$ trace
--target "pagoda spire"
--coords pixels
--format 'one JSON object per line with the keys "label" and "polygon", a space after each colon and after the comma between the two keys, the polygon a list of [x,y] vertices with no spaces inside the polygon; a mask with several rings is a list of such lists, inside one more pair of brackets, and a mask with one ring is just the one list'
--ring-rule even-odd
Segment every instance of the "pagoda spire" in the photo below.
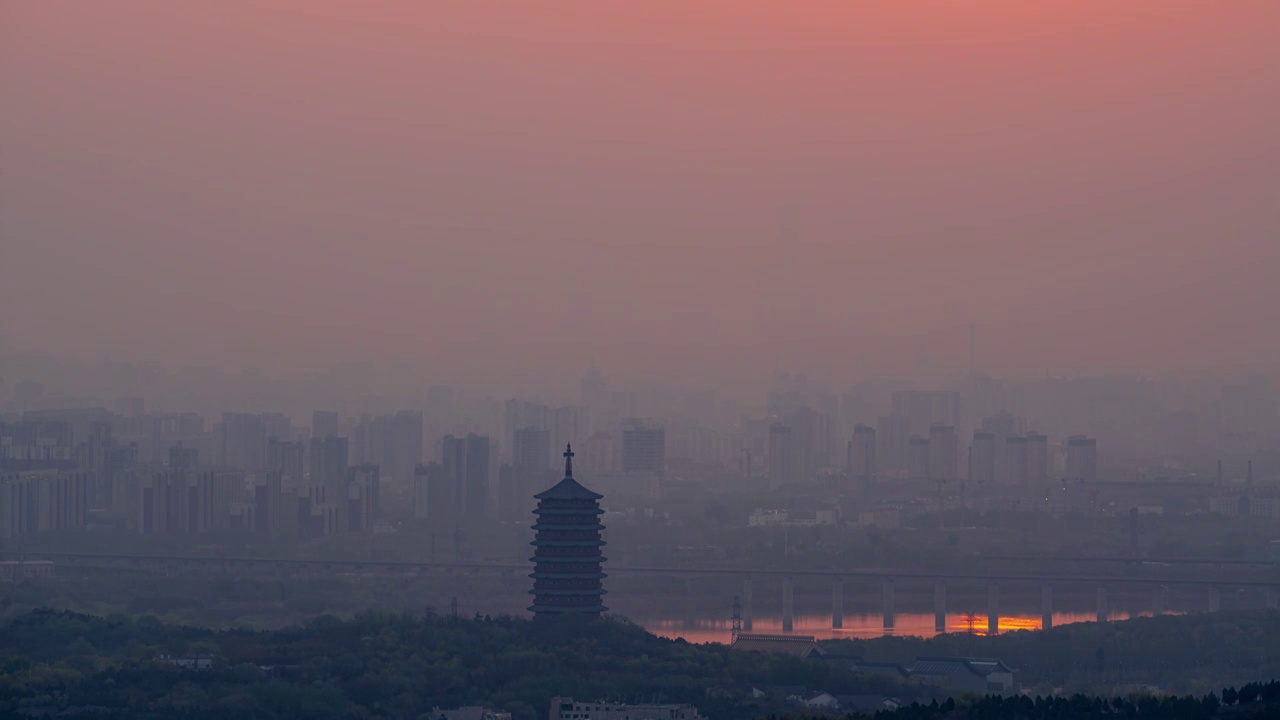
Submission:
{"label": "pagoda spire", "polygon": [[575,454],[571,448],[571,444],[567,443],[565,452],[562,454],[565,458],[565,478],[572,478],[572,459]]}

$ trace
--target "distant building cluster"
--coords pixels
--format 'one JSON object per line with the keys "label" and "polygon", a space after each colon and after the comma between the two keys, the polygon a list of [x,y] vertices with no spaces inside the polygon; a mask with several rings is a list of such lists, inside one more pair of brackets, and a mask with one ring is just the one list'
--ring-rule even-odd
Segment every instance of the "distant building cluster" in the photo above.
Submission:
{"label": "distant building cluster", "polygon": [[[443,538],[480,537],[491,527],[522,527],[537,504],[533,497],[559,483],[557,453],[572,442],[579,468],[616,509],[653,519],[703,490],[750,495],[722,520],[761,528],[829,524],[892,528],[911,514],[958,506],[1067,512],[1123,505],[1147,513],[1203,513],[1280,519],[1275,440],[1280,439],[1280,393],[1266,380],[1253,378],[1210,392],[1200,411],[1167,411],[1148,379],[1119,377],[1003,381],[974,375],[937,390],[868,381],[839,394],[804,376],[774,373],[761,403],[736,403],[705,389],[623,389],[593,367],[582,379],[578,399],[570,404],[516,397],[460,412],[450,388],[434,385],[410,404],[418,408],[352,413],[320,408],[303,415],[278,412],[224,412],[214,415],[149,409],[146,399],[131,391],[110,404],[47,392],[37,383],[18,381],[0,419],[0,533],[5,537],[109,527],[155,536],[233,532],[297,539],[420,528]],[[1227,478],[1205,470],[1217,459],[1227,463]],[[1259,478],[1242,479],[1242,467],[1257,460]]]}

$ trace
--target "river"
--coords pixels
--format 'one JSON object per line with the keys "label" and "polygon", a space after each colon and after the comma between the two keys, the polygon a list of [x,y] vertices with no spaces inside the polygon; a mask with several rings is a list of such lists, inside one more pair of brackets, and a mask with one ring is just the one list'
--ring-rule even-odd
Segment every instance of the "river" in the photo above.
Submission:
{"label": "river", "polygon": [[[883,615],[878,614],[848,614],[843,617],[843,629],[833,629],[831,614],[795,615],[792,634],[813,636],[819,639],[868,638],[892,635],[930,637],[936,635],[934,614],[930,613],[897,613],[894,619],[894,629],[883,628]],[[661,637],[680,638],[693,643],[727,643],[732,641],[732,620],[704,618],[688,620],[657,619],[639,622],[646,630]],[[970,632],[987,635],[988,620],[985,614],[977,616],[966,613],[949,613],[946,617],[946,632]],[[999,632],[1042,629],[1040,615],[1013,614],[999,618]],[[781,616],[755,617],[751,633],[779,634],[783,632]],[[1096,621],[1096,613],[1080,612],[1057,612],[1052,615],[1054,625]],[[1134,616],[1151,614],[1113,611],[1108,614],[1109,620],[1124,620]]]}

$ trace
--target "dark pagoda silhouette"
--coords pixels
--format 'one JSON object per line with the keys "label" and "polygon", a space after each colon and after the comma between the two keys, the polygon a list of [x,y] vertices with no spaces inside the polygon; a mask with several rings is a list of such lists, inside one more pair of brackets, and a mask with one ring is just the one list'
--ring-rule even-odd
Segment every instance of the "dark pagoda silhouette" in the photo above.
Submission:
{"label": "dark pagoda silhouette", "polygon": [[572,449],[567,445],[565,453],[565,476],[558,484],[534,497],[538,500],[535,525],[534,556],[533,589],[529,591],[534,597],[533,605],[528,608],[537,618],[566,614],[599,615],[608,609],[602,604],[604,574],[602,548],[606,543],[602,540],[599,501],[603,496],[584,487],[572,478]]}

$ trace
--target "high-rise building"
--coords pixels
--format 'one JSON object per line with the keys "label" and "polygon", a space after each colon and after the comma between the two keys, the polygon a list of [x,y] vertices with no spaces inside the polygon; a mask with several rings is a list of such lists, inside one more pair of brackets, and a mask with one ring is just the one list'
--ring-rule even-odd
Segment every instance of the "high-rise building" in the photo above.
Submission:
{"label": "high-rise building", "polygon": [[622,453],[621,464],[628,488],[634,493],[655,501],[661,499],[666,467],[666,439],[665,430],[640,419],[629,419],[622,424]]}
{"label": "high-rise building", "polygon": [[283,471],[278,470],[270,470],[255,474],[253,491],[254,511],[252,515],[254,532],[272,535],[279,532],[283,523],[282,518],[285,512],[282,484]]}
{"label": "high-rise building", "polygon": [[424,447],[423,443],[424,427],[424,417],[421,411],[404,410],[390,418],[390,427],[383,457],[379,461],[380,466],[390,474],[390,479],[399,487],[408,488],[412,481],[414,469],[423,459]]}
{"label": "high-rise building", "polygon": [[423,443],[424,421],[422,412],[405,410],[392,415],[363,416],[352,431],[351,458],[352,464],[377,465],[382,469],[384,482],[389,480],[406,489],[412,485],[415,467],[423,461]]}
{"label": "high-rise building", "polygon": [[1028,477],[1027,472],[1028,465],[1027,448],[1027,441],[1025,436],[1015,435],[1006,438],[1003,467],[1003,479],[1002,484],[1017,487],[1026,486]]}
{"label": "high-rise building", "polygon": [[994,415],[984,417],[981,422],[981,429],[992,434],[996,450],[995,467],[995,475],[997,483],[1006,484],[1010,483],[1009,472],[1005,466],[1008,458],[1007,451],[1007,444],[1010,437],[1022,435],[1024,431],[1025,422],[1022,418],[1007,412],[1001,412]]}
{"label": "high-rise building", "polygon": [[1026,441],[1027,467],[1027,480],[1037,486],[1041,486],[1049,480],[1050,476],[1049,444],[1047,435],[1036,432],[1030,432],[1025,435]]}
{"label": "high-rise building", "polygon": [[529,593],[535,597],[528,610],[538,618],[569,614],[600,615],[608,609],[603,605],[603,547],[600,500],[603,496],[584,487],[572,477],[572,447],[567,447],[565,453],[565,476],[557,485],[536,495],[534,555],[533,587]]}
{"label": "high-rise building", "polygon": [[267,465],[265,469],[281,473],[283,487],[296,489],[304,486],[306,451],[302,441],[291,442],[283,441],[275,436],[270,436],[268,440],[267,449]]}
{"label": "high-rise building", "polygon": [[774,489],[790,484],[795,480],[793,473],[795,465],[795,457],[793,431],[789,425],[774,424],[769,427],[767,461],[769,488]]}
{"label": "high-rise building", "polygon": [[195,468],[199,463],[199,456],[198,449],[193,447],[186,447],[181,440],[175,445],[170,447],[168,466],[172,469],[182,470]]}
{"label": "high-rise building", "polygon": [[1067,441],[1066,464],[1066,476],[1068,480],[1092,483],[1097,481],[1097,459],[1096,440],[1083,435],[1071,436]]}
{"label": "high-rise building", "polygon": [[340,418],[338,413],[334,411],[317,410],[312,412],[311,429],[311,436],[314,438],[322,438],[330,436],[342,436],[340,425]]}
{"label": "high-rise building", "polygon": [[418,520],[422,520],[428,518],[430,477],[430,466],[420,464],[415,469],[413,488],[413,517]]}
{"label": "high-rise building", "polygon": [[933,424],[938,423],[955,427],[960,423],[960,396],[958,392],[909,390],[893,392],[891,397],[892,405],[892,415],[909,418],[909,432],[914,435],[926,435]]}
{"label": "high-rise building", "polygon": [[878,460],[884,474],[900,477],[908,475],[909,463],[909,446],[911,435],[909,417],[894,415],[879,416],[877,426]]}
{"label": "high-rise building", "polygon": [[876,454],[876,429],[863,424],[856,424],[853,429],[853,435],[848,445],[848,464],[847,472],[850,480],[854,487],[864,488],[874,483],[877,477]]}
{"label": "high-rise building", "polygon": [[909,441],[908,456],[908,478],[914,480],[930,480],[931,450],[929,437],[921,436],[912,436]]}
{"label": "high-rise building", "polygon": [[523,515],[519,510],[521,503],[517,501],[525,486],[524,479],[526,474],[511,464],[503,464],[499,467],[495,500],[495,516],[499,521],[506,522],[519,519]]}
{"label": "high-rise building", "polygon": [[351,468],[347,499],[348,513],[348,530],[353,531],[362,531],[369,530],[381,515],[381,489],[380,468],[376,465],[359,465]]}
{"label": "high-rise building", "polygon": [[551,433],[547,430],[532,427],[520,428],[514,432],[514,443],[511,455],[511,465],[517,469],[535,474],[539,476],[543,475],[550,469]]}
{"label": "high-rise building", "polygon": [[432,463],[418,466],[415,470],[414,497],[414,517],[418,519],[430,520],[433,526],[444,527],[457,524],[461,516],[456,512],[456,489],[452,478],[446,473],[444,464],[439,463]]}
{"label": "high-rise building", "polygon": [[[450,435],[443,438],[441,470],[447,479],[448,489],[441,487],[436,496],[443,502],[447,497],[453,504],[452,522],[461,522],[464,518],[469,522],[483,521],[488,515],[490,458],[489,451],[489,436],[473,434],[461,438]],[[442,514],[432,516],[446,519],[446,515]]]}
{"label": "high-rise building", "polygon": [[936,481],[953,482],[957,479],[958,450],[955,426],[935,423],[930,427],[929,436],[929,478]]}
{"label": "high-rise building", "polygon": [[71,422],[57,419],[45,420],[24,419],[16,422],[0,422],[0,472],[15,472],[45,470],[73,470],[76,464],[73,427]]}
{"label": "high-rise building", "polygon": [[589,474],[600,476],[613,472],[617,466],[617,449],[613,434],[601,431],[594,434],[587,441],[581,466]]}
{"label": "high-rise building", "polygon": [[248,470],[256,470],[264,468],[266,464],[266,455],[267,433],[262,416],[246,413],[224,413],[221,430],[221,454],[219,458],[220,464]]}
{"label": "high-rise building", "polygon": [[806,406],[802,406],[789,413],[786,418],[786,424],[792,428],[792,447],[795,478],[806,483],[815,479],[819,468],[829,467],[831,463],[831,449],[832,443],[830,418]]}
{"label": "high-rise building", "polygon": [[139,417],[145,415],[145,402],[143,398],[134,396],[122,396],[117,399],[115,403],[115,410],[116,414],[129,418]]}
{"label": "high-rise building", "polygon": [[348,438],[329,435],[322,438],[312,438],[310,448],[310,485],[324,487],[327,494],[333,497],[346,497],[347,472],[349,466],[348,451]]}
{"label": "high-rise building", "polygon": [[624,473],[652,473],[660,475],[665,472],[665,432],[662,428],[653,426],[642,420],[634,419],[624,423],[622,434],[622,469]]}
{"label": "high-rise building", "polygon": [[55,531],[83,527],[85,523],[88,495],[87,473],[44,470],[8,473],[0,477],[0,538],[11,538],[38,532]]}
{"label": "high-rise building", "polygon": [[547,425],[542,429],[548,430],[551,447],[556,448],[569,444],[578,444],[581,437],[580,432],[580,414],[578,408],[566,406],[550,410],[547,414]]}
{"label": "high-rise building", "polygon": [[526,428],[532,428],[540,430],[548,430],[548,417],[550,410],[544,405],[519,399],[508,399],[505,404],[503,445],[502,450],[503,458],[508,461],[514,460],[515,436],[517,431]]}
{"label": "high-rise building", "polygon": [[152,474],[140,487],[135,526],[140,534],[155,535],[198,533],[227,528],[233,501],[243,489],[244,477],[239,471],[224,469],[193,469],[177,470],[170,469]]}
{"label": "high-rise building", "polygon": [[970,456],[969,481],[978,484],[980,488],[991,488],[996,484],[997,453],[996,437],[993,432],[986,430],[974,430]]}

